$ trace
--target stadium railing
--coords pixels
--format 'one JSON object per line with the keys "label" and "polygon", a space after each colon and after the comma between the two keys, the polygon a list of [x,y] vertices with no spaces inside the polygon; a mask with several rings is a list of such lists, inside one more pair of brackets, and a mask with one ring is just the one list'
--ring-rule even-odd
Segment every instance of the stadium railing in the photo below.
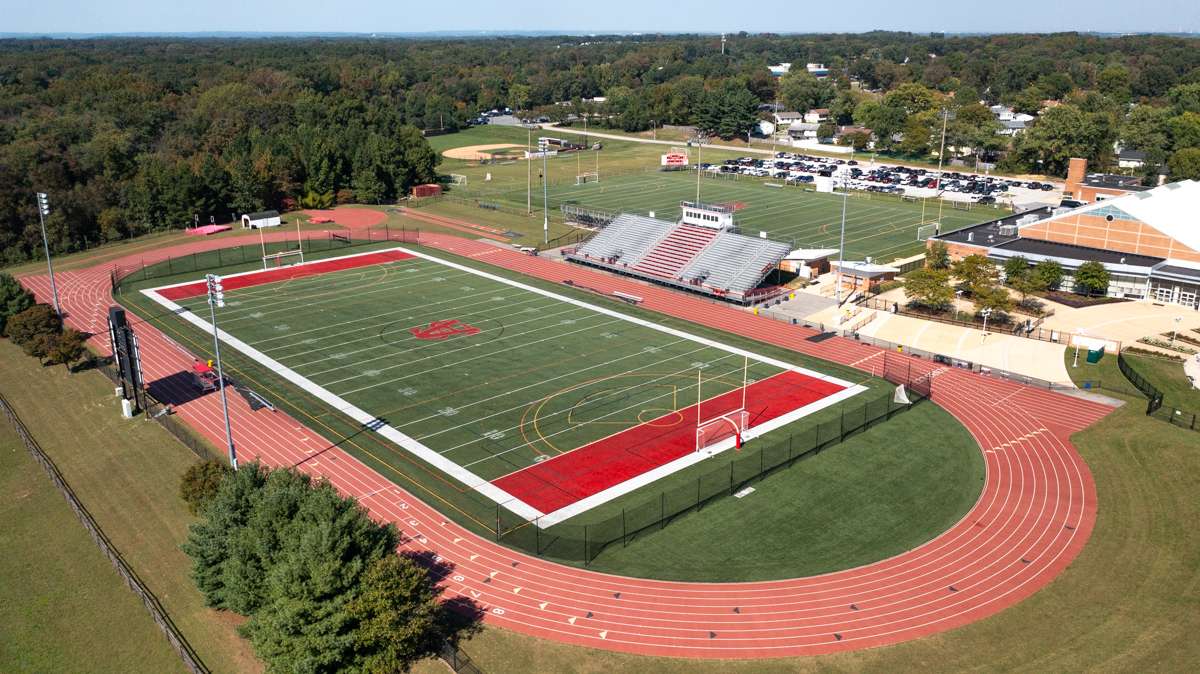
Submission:
{"label": "stadium railing", "polygon": [[659,492],[621,510],[604,519],[583,524],[563,523],[542,529],[535,520],[527,520],[500,506],[496,507],[496,540],[526,553],[562,561],[589,564],[607,547],[618,544],[625,546],[639,537],[663,528],[681,516],[702,510],[716,501],[733,495],[746,486],[839,444],[846,439],[927,399],[931,395],[932,379],[914,373],[904,359],[888,359],[884,361],[896,360],[897,365],[891,369],[885,368],[885,378],[896,384],[906,384],[911,404],[895,403],[892,389],[881,390],[863,404],[842,407],[839,417],[755,447],[753,442],[740,456],[685,483]]}
{"label": "stadium railing", "polygon": [[1164,393],[1138,371],[1123,353],[1118,353],[1118,366],[1123,375],[1147,398],[1146,414],[1152,417],[1182,428],[1195,431],[1200,430],[1200,415],[1166,404]]}

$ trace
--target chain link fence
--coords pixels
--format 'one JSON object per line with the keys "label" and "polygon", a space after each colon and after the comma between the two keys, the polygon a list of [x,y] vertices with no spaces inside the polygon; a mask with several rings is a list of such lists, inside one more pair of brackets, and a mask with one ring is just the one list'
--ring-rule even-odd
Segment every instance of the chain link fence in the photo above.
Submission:
{"label": "chain link fence", "polygon": [[77,496],[56,465],[40,446],[25,426],[7,400],[0,394],[0,408],[16,431],[26,449],[43,468],[56,488],[60,491],[92,539],[112,565],[128,587],[142,602],[154,621],[163,632],[172,648],[181,659],[186,669],[195,674],[206,674],[210,671],[173,621],[157,597],[145,584],[124,558]]}

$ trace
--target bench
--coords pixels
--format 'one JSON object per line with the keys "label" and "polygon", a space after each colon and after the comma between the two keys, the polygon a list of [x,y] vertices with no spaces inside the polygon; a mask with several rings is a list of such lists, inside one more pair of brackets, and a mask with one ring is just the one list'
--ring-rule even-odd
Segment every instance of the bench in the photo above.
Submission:
{"label": "bench", "polygon": [[631,304],[638,304],[644,301],[642,297],[616,290],[612,291],[613,296],[614,296]]}

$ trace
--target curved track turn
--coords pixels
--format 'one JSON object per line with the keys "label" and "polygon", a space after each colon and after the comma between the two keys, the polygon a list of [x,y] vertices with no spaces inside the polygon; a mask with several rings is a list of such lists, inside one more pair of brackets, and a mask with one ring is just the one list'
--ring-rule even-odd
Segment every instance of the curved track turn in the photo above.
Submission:
{"label": "curved track turn", "polygon": [[[405,535],[405,549],[430,552],[453,569],[444,581],[448,596],[460,595],[481,605],[488,623],[543,638],[592,647],[642,654],[706,658],[756,658],[810,655],[896,643],[957,627],[1000,611],[1037,591],[1070,563],[1088,540],[1096,517],[1095,488],[1088,468],[1069,442],[1069,435],[1102,418],[1110,409],[1100,404],[913,359],[914,372],[935,371],[933,400],[960,420],[977,440],[985,457],[986,479],[979,501],[957,525],[919,548],[873,564],[821,576],[757,583],[685,583],[618,577],[560,565],[518,553],[463,529],[433,508],[282,413],[254,413],[238,395],[229,398],[240,452],[274,466],[294,466],[327,478],[344,492],[357,497],[377,518],[394,521]],[[642,296],[647,308],[879,374],[883,351],[848,339],[805,341],[814,332],[650,285],[453,236],[423,234],[421,243],[553,282],[567,280],[606,292],[619,289]],[[72,325],[96,334],[96,346],[107,353],[104,314],[111,303],[107,265],[57,275],[62,303]],[[186,370],[193,356],[147,324],[137,326],[147,382]],[[221,447],[225,442],[218,398],[206,395],[177,407],[177,414]],[[227,245],[228,241],[197,241],[137,258],[147,261]],[[32,275],[21,280],[44,301],[49,297],[47,278]]]}

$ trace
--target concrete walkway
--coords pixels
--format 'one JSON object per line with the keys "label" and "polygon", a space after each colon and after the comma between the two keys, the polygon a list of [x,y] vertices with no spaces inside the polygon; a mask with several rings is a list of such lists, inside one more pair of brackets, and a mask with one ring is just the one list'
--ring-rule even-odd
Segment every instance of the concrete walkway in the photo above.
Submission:
{"label": "concrete walkway", "polygon": [[999,369],[1055,383],[1070,384],[1071,380],[1064,361],[1065,345],[1028,339],[1006,334],[989,333],[985,336],[982,330],[941,323],[879,311],[877,318],[860,330],[859,335],[872,337],[992,368]]}

